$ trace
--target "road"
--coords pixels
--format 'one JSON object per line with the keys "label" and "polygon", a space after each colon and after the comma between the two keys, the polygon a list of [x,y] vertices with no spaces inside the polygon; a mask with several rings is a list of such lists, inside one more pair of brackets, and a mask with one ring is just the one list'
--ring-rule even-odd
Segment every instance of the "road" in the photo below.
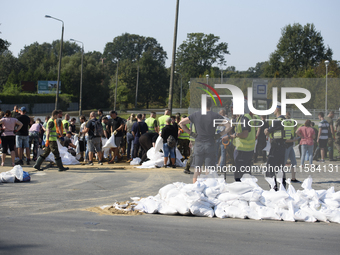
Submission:
{"label": "road", "polygon": [[[191,182],[191,176],[183,174],[181,169],[137,169],[121,164],[88,167],[72,166],[68,172],[59,172],[54,168],[40,172],[33,172],[31,167],[24,165],[24,171],[31,171],[32,181],[28,183],[0,183],[0,254],[162,254],[310,254],[339,254],[340,245],[338,239],[340,225],[335,223],[315,223],[229,219],[205,218],[189,216],[141,215],[135,216],[101,215],[87,211],[86,208],[114,203],[116,201],[124,201],[133,196],[144,196],[155,195],[162,186],[176,181]],[[339,173],[313,173],[314,189],[320,189],[335,186],[336,191],[340,190]],[[260,174],[255,174],[259,181],[259,185],[267,189],[268,186]],[[298,173],[297,177],[302,180],[311,173]],[[11,168],[2,167],[0,171],[6,171]],[[232,182],[232,177],[228,174],[227,181]],[[299,188],[300,184],[294,184],[295,188]]]}

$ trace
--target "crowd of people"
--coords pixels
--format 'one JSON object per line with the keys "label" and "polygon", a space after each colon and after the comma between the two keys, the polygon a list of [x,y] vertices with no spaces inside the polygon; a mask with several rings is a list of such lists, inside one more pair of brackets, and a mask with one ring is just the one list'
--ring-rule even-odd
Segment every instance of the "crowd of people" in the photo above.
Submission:
{"label": "crowd of people", "polygon": [[[244,173],[250,173],[253,165],[258,162],[258,158],[262,156],[262,161],[266,166],[266,173],[268,177],[276,176],[277,171],[276,167],[290,166],[292,177],[292,182],[299,182],[296,178],[296,169],[305,167],[305,161],[310,167],[315,159],[323,164],[328,152],[330,161],[335,160],[333,146],[340,150],[340,118],[333,124],[334,112],[330,111],[326,118],[322,112],[317,115],[320,121],[317,128],[309,118],[299,129],[296,121],[292,120],[290,114],[282,115],[280,105],[275,111],[276,120],[268,121],[267,116],[257,116],[248,111],[245,115],[233,115],[233,106],[229,118],[224,108],[217,113],[211,111],[211,101],[207,100],[207,114],[204,115],[199,111],[187,116],[179,114],[172,115],[169,109],[165,110],[164,115],[157,117],[155,112],[151,112],[149,118],[144,114],[132,114],[126,119],[119,117],[117,112],[112,110],[108,115],[104,115],[102,110],[91,112],[88,119],[84,115],[79,117],[80,122],[77,129],[77,119],[65,114],[60,110],[56,110],[42,122],[39,118],[35,119],[28,116],[25,107],[19,108],[15,106],[13,111],[0,112],[2,156],[2,166],[5,165],[6,153],[11,155],[12,167],[16,164],[25,164],[30,165],[31,160],[35,161],[34,168],[42,170],[41,165],[50,153],[54,154],[56,164],[61,172],[69,169],[63,166],[58,149],[57,141],[66,148],[69,153],[76,157],[77,146],[74,139],[78,139],[80,156],[79,162],[93,166],[95,161],[99,165],[123,162],[129,163],[135,158],[140,158],[140,164],[148,160],[147,151],[154,146],[159,136],[163,141],[164,167],[176,167],[176,147],[183,156],[183,161],[188,159],[183,173],[190,174],[194,172],[194,183],[200,174],[203,166],[212,168],[219,167],[233,166],[235,181],[240,181]],[[108,154],[104,156],[102,138],[109,138],[114,135],[115,148],[110,149]],[[301,158],[301,164],[297,165],[294,147],[298,142]],[[216,126],[211,124],[220,119],[220,125]],[[269,154],[264,149],[268,146],[270,142]],[[283,180],[285,183],[285,171],[283,171]],[[191,167],[195,167],[195,171],[191,171]],[[31,159],[31,147],[33,150]]]}

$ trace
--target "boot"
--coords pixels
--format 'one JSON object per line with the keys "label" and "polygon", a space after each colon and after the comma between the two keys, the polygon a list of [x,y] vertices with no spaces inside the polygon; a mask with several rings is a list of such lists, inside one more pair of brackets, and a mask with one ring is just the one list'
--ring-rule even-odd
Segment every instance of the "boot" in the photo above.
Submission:
{"label": "boot", "polygon": [[43,161],[46,159],[41,156],[40,155],[36,162],[34,166],[33,167],[39,171],[43,171],[42,167],[41,169],[40,167],[43,162]]}
{"label": "boot", "polygon": [[62,163],[61,158],[59,158],[55,160],[57,165],[59,169],[58,171],[65,171],[69,169],[68,167],[64,167]]}

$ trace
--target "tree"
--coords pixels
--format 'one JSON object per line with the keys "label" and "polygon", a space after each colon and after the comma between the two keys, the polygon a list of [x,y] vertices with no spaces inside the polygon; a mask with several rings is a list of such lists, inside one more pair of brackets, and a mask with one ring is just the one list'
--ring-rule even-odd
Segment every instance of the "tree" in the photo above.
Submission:
{"label": "tree", "polygon": [[194,33],[189,33],[187,36],[187,40],[182,43],[178,48],[176,55],[176,69],[183,74],[183,77],[186,82],[193,77],[198,77],[211,69],[214,64],[221,65],[226,65],[225,54],[229,54],[228,48],[228,44],[223,42],[219,43],[218,42],[220,38],[212,34]]}
{"label": "tree", "polygon": [[307,23],[305,26],[296,23],[292,25],[288,25],[283,28],[281,33],[282,35],[277,45],[277,49],[270,55],[269,63],[266,69],[266,77],[288,77],[301,76],[310,68],[314,68],[322,61],[327,59],[332,61],[332,50],[328,47],[324,47],[323,39],[320,32],[316,30],[314,24]]}
{"label": "tree", "polygon": [[[1,38],[0,39],[0,54],[1,54],[9,48],[10,44],[8,41]],[[1,31],[0,33],[1,35]]]}

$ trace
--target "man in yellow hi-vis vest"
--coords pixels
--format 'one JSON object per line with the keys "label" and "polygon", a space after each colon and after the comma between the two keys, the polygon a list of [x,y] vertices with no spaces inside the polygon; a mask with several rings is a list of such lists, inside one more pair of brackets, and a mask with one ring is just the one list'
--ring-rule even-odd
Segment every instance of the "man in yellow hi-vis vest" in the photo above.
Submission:
{"label": "man in yellow hi-vis vest", "polygon": [[166,109],[164,115],[158,118],[159,126],[159,132],[160,134],[163,128],[164,128],[166,124],[166,120],[169,118],[170,118],[171,111],[168,109]]}
{"label": "man in yellow hi-vis vest", "polygon": [[156,112],[151,112],[150,117],[145,120],[146,125],[147,123],[148,128],[148,132],[151,133],[159,133],[159,129],[158,124],[156,118]]}
{"label": "man in yellow hi-vis vest", "polygon": [[255,127],[251,127],[250,125],[256,126],[254,122],[249,125],[249,121],[253,119],[252,113],[247,113],[243,115],[238,115],[236,123],[235,132],[234,134],[223,137],[222,140],[224,142],[233,138],[233,142],[235,147],[234,154],[234,163],[236,168],[234,172],[234,180],[240,182],[242,177],[244,173],[251,173],[251,168],[255,145]]}
{"label": "man in yellow hi-vis vest", "polygon": [[[189,145],[190,141],[189,139],[190,135],[187,133],[182,130],[184,129],[179,128],[178,131],[178,145],[177,147],[185,159],[187,159],[190,153],[189,149],[190,151]],[[190,124],[186,124],[187,128],[190,129]],[[184,115],[182,116],[182,120],[188,116]]]}
{"label": "man in yellow hi-vis vest", "polygon": [[33,167],[38,170],[40,171],[44,170],[40,168],[40,167],[43,162],[50,153],[51,151],[54,155],[55,159],[55,161],[59,169],[59,171],[65,171],[69,169],[68,167],[65,168],[62,163],[62,161],[59,153],[57,141],[58,138],[57,133],[57,129],[55,123],[56,118],[57,120],[58,114],[58,110],[54,110],[52,113],[52,117],[48,120],[47,124],[46,135],[46,142],[44,150],[44,153],[37,159],[36,163]]}

